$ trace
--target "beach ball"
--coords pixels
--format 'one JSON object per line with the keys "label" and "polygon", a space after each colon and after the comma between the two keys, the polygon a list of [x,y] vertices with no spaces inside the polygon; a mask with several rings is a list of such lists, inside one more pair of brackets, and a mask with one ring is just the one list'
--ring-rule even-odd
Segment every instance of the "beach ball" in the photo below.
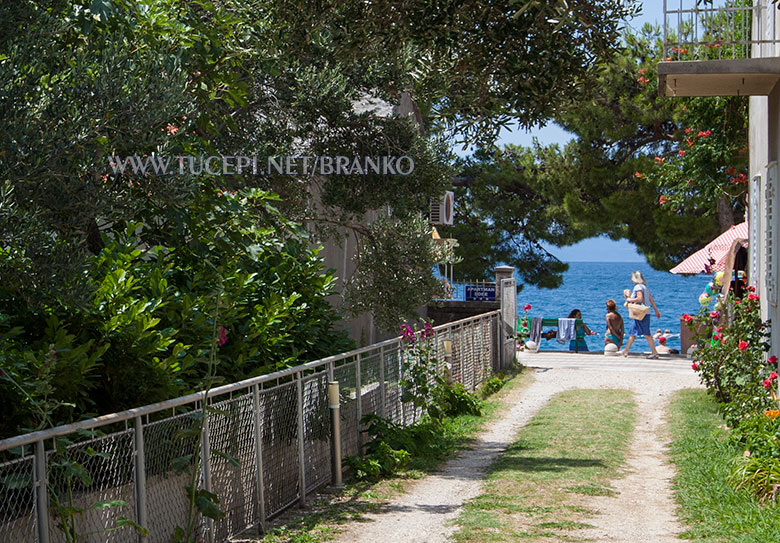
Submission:
{"label": "beach ball", "polygon": [[714,281],[715,285],[720,286],[718,287],[722,286],[723,282],[724,272],[720,271],[716,273],[714,277]]}
{"label": "beach ball", "polygon": [[612,343],[610,343],[604,346],[604,355],[609,356],[617,356],[618,352],[618,346]]}
{"label": "beach ball", "polygon": [[529,341],[525,343],[525,349],[532,352],[536,352],[538,348],[538,346],[536,342],[532,341]]}
{"label": "beach ball", "polygon": [[712,300],[711,296],[708,293],[704,292],[699,296],[699,301],[700,305],[708,305],[710,304]]}

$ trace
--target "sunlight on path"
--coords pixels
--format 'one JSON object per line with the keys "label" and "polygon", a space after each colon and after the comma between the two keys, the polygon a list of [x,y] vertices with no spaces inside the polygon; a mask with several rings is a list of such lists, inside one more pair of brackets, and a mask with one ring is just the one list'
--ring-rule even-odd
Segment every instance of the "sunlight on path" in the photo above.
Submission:
{"label": "sunlight on path", "polygon": [[594,498],[594,507],[603,513],[590,522],[597,527],[589,535],[599,542],[670,542],[680,530],[674,518],[674,505],[669,482],[672,473],[663,455],[663,446],[657,435],[662,419],[666,396],[674,390],[699,386],[698,379],[686,359],[651,361],[640,358],[617,359],[596,355],[579,355],[564,353],[542,353],[522,357],[522,363],[535,368],[536,380],[530,387],[512,392],[505,400],[511,407],[480,436],[473,449],[466,451],[443,466],[442,471],[424,478],[410,487],[409,491],[373,513],[366,514],[362,521],[349,524],[335,539],[344,543],[412,542],[445,543],[457,528],[451,524],[458,515],[464,502],[479,495],[485,471],[496,457],[515,440],[516,433],[552,395],[569,388],[628,388],[636,392],[640,409],[638,426],[628,456],[628,476],[613,483],[619,494],[610,499]]}

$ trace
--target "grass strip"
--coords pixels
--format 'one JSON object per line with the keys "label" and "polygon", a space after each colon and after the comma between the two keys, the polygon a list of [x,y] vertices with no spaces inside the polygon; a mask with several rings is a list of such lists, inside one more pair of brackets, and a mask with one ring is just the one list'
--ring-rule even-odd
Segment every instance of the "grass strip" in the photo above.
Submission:
{"label": "grass strip", "polygon": [[780,540],[780,508],[777,504],[759,505],[752,495],[745,491],[737,491],[729,485],[728,478],[735,458],[744,453],[727,442],[728,432],[714,402],[703,390],[682,390],[675,395],[670,405],[670,429],[672,440],[672,458],[678,469],[678,474],[675,480],[675,491],[680,508],[679,517],[689,528],[684,532],[683,537],[697,542],[703,541],[715,543],[775,543]]}
{"label": "grass strip", "polygon": [[404,484],[410,479],[418,479],[435,470],[458,450],[466,448],[486,425],[497,418],[506,407],[506,397],[517,389],[526,387],[533,382],[533,373],[520,368],[508,372],[508,380],[500,390],[486,399],[480,416],[463,415],[449,419],[445,438],[440,447],[442,453],[435,458],[413,458],[408,469],[397,477],[373,483],[359,482],[348,482],[340,494],[319,494],[312,505],[303,511],[289,510],[263,538],[251,540],[266,543],[319,543],[333,540],[340,524],[352,521],[359,521],[362,515],[378,509],[386,502],[404,491]]}
{"label": "grass strip", "polygon": [[591,527],[586,521],[597,513],[586,507],[590,496],[612,494],[609,482],[623,463],[636,418],[636,406],[631,392],[626,390],[571,390],[555,395],[519,433],[519,438],[492,466],[484,488],[484,493],[467,503],[457,522],[460,527],[455,540],[464,543],[507,542],[512,541],[584,541],[576,535],[578,530]]}

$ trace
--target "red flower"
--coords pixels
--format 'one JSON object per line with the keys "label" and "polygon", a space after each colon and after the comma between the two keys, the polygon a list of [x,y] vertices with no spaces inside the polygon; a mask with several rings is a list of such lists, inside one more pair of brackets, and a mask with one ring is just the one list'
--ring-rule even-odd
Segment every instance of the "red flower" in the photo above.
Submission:
{"label": "red flower", "polygon": [[635,81],[639,82],[644,85],[647,84],[648,80],[643,76],[641,76]]}
{"label": "red flower", "polygon": [[683,318],[686,323],[689,323],[693,318],[687,313],[683,315]]}
{"label": "red flower", "polygon": [[768,389],[771,388],[772,384],[772,381],[768,379],[765,379],[763,382],[763,386]]}
{"label": "red flower", "polygon": [[668,201],[667,198],[663,195],[662,194],[659,198],[659,205],[663,205],[664,204]]}
{"label": "red flower", "polygon": [[657,157],[654,157],[654,162],[656,165],[661,164],[665,161],[665,158],[659,156],[655,156]]}
{"label": "red flower", "polygon": [[769,357],[768,362],[770,364],[776,364],[778,360],[777,356],[773,355]]}
{"label": "red flower", "polygon": [[717,311],[712,311],[709,315],[711,318],[716,319],[719,317],[719,312]]}
{"label": "red flower", "polygon": [[754,294],[750,293],[748,296],[748,300],[759,300],[759,296],[758,296]]}
{"label": "red flower", "polygon": [[219,345],[222,346],[227,342],[227,337],[226,328],[223,326],[220,327],[220,332],[218,342]]}
{"label": "red flower", "polygon": [[693,362],[691,367],[692,367],[693,370],[696,371],[698,370],[699,364],[697,362]]}
{"label": "red flower", "polygon": [[532,307],[531,304],[527,304],[523,306],[523,310],[526,312],[531,310]]}
{"label": "red flower", "polygon": [[772,380],[777,380],[778,378],[778,373],[773,371],[769,375],[769,379]]}
{"label": "red flower", "polygon": [[746,350],[748,346],[748,344],[745,340],[741,341],[740,342],[738,345],[739,350],[742,351]]}
{"label": "red flower", "polygon": [[736,175],[737,171],[737,169],[733,166],[728,166],[730,167],[726,168],[725,173],[728,175]]}
{"label": "red flower", "polygon": [[690,138],[686,138],[686,141],[689,147],[694,145],[694,141]]}
{"label": "red flower", "polygon": [[685,131],[686,134],[688,134],[692,132],[692,129],[690,128],[686,128]]}
{"label": "red flower", "polygon": [[647,68],[642,68],[638,70],[638,73],[642,74],[646,74],[647,72]]}
{"label": "red flower", "polygon": [[686,152],[683,150],[679,150],[678,152],[678,156],[683,157],[681,156],[685,156]]}
{"label": "red flower", "polygon": [[745,288],[750,292],[755,292],[755,287],[751,285],[750,285]]}
{"label": "red flower", "polygon": [[739,305],[741,302],[741,300],[735,300],[735,305]]}
{"label": "red flower", "polygon": [[671,61],[673,60],[672,57],[665,57],[665,61]]}
{"label": "red flower", "polygon": [[639,178],[637,179],[641,179],[645,176],[643,174],[639,172],[635,172],[635,177]]}
{"label": "red flower", "polygon": [[699,137],[707,137],[711,135],[711,131],[709,130],[705,131],[699,131],[697,135]]}

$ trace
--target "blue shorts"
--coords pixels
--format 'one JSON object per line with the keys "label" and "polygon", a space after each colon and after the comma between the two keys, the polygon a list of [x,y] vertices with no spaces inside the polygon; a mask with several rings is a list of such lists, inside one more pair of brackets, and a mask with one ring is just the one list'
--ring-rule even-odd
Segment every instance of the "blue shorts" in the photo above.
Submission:
{"label": "blue shorts", "polygon": [[629,333],[629,336],[651,336],[652,334],[650,330],[650,316],[649,312],[642,320],[633,319],[633,325]]}
{"label": "blue shorts", "polygon": [[579,340],[571,340],[569,346],[569,351],[579,351],[588,352],[589,350],[587,344],[583,338]]}

